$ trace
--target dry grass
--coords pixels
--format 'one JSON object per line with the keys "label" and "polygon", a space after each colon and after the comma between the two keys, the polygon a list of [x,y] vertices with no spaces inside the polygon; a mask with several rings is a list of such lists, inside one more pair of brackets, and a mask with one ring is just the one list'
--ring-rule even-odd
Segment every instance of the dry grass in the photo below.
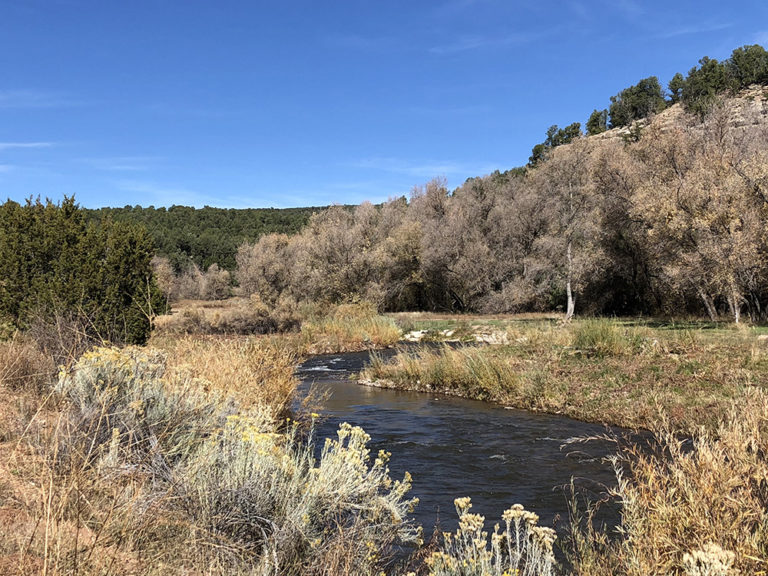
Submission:
{"label": "dry grass", "polygon": [[341,426],[337,439],[328,441],[317,460],[313,444],[294,425],[281,434],[270,409],[255,404],[247,411],[183,368],[166,370],[164,353],[134,349],[99,349],[85,355],[70,373],[63,375],[56,387],[62,399],[58,413],[48,410],[46,421],[33,417],[24,435],[0,445],[0,519],[14,530],[0,533],[0,567],[3,574],[100,574],[378,574],[393,543],[418,537],[406,517],[413,502],[405,498],[411,481],[396,482],[389,477],[385,455],[370,459],[367,435],[357,427]]}
{"label": "dry grass", "polygon": [[622,505],[622,521],[618,539],[611,540],[603,533],[577,527],[574,547],[570,550],[578,573],[599,576],[622,574],[633,576],[652,574],[734,574],[763,574],[768,568],[768,396],[761,390],[749,390],[732,408],[714,432],[700,430],[685,441],[663,425],[655,435],[657,449],[637,448],[626,451],[614,460],[619,481],[614,493]]}
{"label": "dry grass", "polygon": [[302,324],[301,335],[303,346],[307,353],[334,353],[391,347],[400,340],[401,332],[394,322],[389,318],[377,315],[374,309],[364,305],[342,305],[330,314],[324,317],[305,320]]}
{"label": "dry grass", "polygon": [[268,406],[276,419],[281,419],[288,415],[298,382],[294,376],[294,370],[299,358],[299,350],[295,338],[274,336],[269,337],[228,338],[184,336],[177,338],[156,339],[153,343],[168,353],[168,368],[171,373],[204,380],[206,385],[224,394],[234,397],[241,406],[247,408],[253,405]]}
{"label": "dry grass", "polygon": [[50,382],[56,371],[56,367],[51,357],[40,350],[34,342],[21,336],[17,335],[7,341],[0,341],[0,386],[12,390],[19,390],[23,389],[42,392]]}
{"label": "dry grass", "polygon": [[281,333],[288,344],[297,348],[300,354],[336,353],[388,347],[394,345],[400,338],[401,333],[392,319],[379,315],[374,306],[366,302],[333,306],[305,305],[299,306],[295,302],[281,301],[276,307],[268,308],[256,296],[249,299],[235,298],[219,301],[183,301],[176,304],[172,315],[157,317],[157,329],[153,337],[154,342],[168,342],[183,336],[207,336],[211,335],[228,336]]}
{"label": "dry grass", "polygon": [[248,298],[235,297],[224,300],[210,301],[186,300],[175,303],[172,314],[157,317],[155,323],[156,335],[209,335],[213,334],[234,335],[265,334],[298,330],[300,320],[296,307],[288,304],[272,308],[268,307],[256,297]]}
{"label": "dry grass", "polygon": [[754,329],[699,327],[690,324],[679,327],[640,325],[608,320],[582,320],[563,326],[548,322],[521,322],[499,327],[507,344],[479,347],[438,349],[426,347],[401,352],[388,362],[377,360],[361,375],[363,379],[382,386],[436,392],[486,400],[510,406],[567,415],[584,420],[625,426],[650,428],[663,416],[678,429],[691,431],[701,424],[713,429],[724,417],[731,403],[749,386],[768,387],[768,341],[760,340]]}

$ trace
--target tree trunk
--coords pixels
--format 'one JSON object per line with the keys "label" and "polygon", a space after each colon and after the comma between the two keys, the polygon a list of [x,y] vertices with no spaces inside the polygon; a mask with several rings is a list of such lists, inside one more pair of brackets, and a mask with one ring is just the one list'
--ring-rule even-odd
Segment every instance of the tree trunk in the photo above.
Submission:
{"label": "tree trunk", "polygon": [[737,324],[740,322],[741,302],[742,298],[736,289],[732,285],[731,290],[731,294],[728,300],[729,307],[735,323]]}
{"label": "tree trunk", "polygon": [[565,319],[565,321],[570,321],[574,315],[575,307],[575,299],[572,288],[572,269],[573,265],[572,250],[572,244],[570,239],[567,244],[567,277],[566,281],[567,301],[567,309]]}
{"label": "tree trunk", "polygon": [[703,302],[708,314],[710,318],[713,322],[717,320],[717,313],[714,307],[714,305],[711,299],[701,287],[698,288],[698,293]]}

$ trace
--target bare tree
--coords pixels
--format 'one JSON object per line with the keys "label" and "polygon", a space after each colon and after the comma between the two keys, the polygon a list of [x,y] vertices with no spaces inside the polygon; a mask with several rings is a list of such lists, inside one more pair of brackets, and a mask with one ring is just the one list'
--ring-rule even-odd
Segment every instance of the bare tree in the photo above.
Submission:
{"label": "bare tree", "polygon": [[566,146],[555,149],[545,162],[533,172],[531,184],[539,191],[543,210],[547,211],[550,226],[547,247],[553,266],[561,270],[566,292],[566,322],[575,314],[576,292],[586,273],[597,261],[598,245],[595,241],[597,233],[596,197],[592,190],[589,163],[592,147],[587,138],[581,138]]}

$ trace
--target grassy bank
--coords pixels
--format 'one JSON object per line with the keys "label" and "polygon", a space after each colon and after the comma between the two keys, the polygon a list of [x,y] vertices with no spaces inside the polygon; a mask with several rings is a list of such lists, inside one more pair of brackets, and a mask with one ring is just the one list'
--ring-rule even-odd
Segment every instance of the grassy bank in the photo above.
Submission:
{"label": "grassy bank", "polygon": [[267,307],[256,298],[232,298],[221,301],[187,301],[176,303],[173,314],[159,317],[152,341],[165,346],[179,338],[188,337],[207,339],[218,337],[235,338],[256,335],[280,335],[282,350],[294,349],[290,353],[299,355],[348,352],[390,347],[397,343],[401,336],[401,331],[393,319],[378,314],[375,307],[367,303],[321,306],[299,305],[294,302],[283,302],[272,308]]}
{"label": "grassy bank", "polygon": [[689,431],[702,424],[712,428],[723,419],[732,401],[741,396],[747,387],[768,387],[768,343],[759,329],[699,323],[667,324],[591,319],[579,320],[564,326],[543,319],[522,321],[499,320],[500,324],[483,329],[496,331],[495,339],[507,343],[478,347],[441,348],[425,347],[401,352],[387,362],[377,356],[361,377],[364,381],[386,387],[435,392],[489,401],[516,407],[566,415],[584,420],[625,426],[650,428],[661,419],[669,420],[676,428]]}
{"label": "grassy bank", "polygon": [[[148,575],[163,574],[455,575],[566,574],[552,554],[558,547],[569,559],[573,573],[588,576],[664,574],[758,574],[768,568],[768,400],[764,390],[767,345],[755,331],[705,325],[669,326],[585,320],[564,328],[539,317],[522,323],[502,318],[486,330],[502,331],[508,344],[400,355],[391,367],[379,361],[371,370],[390,370],[430,392],[450,381],[457,394],[500,401],[515,394],[537,409],[579,405],[577,395],[589,384],[607,386],[602,403],[624,419],[647,401],[628,392],[647,380],[622,380],[618,374],[657,374],[655,396],[683,409],[682,399],[713,412],[675,419],[661,399],[647,413],[655,433],[655,450],[639,450],[617,444],[614,462],[618,476],[612,494],[622,507],[622,524],[615,534],[591,524],[589,508],[574,509],[573,527],[554,531],[538,525],[535,513],[515,506],[501,512],[498,530],[472,511],[468,499],[456,498],[459,529],[419,548],[417,528],[408,522],[410,477],[394,480],[387,470],[388,453],[370,454],[364,430],[344,424],[322,449],[315,449],[307,427],[286,411],[295,386],[293,364],[318,334],[334,334],[327,326],[305,341],[300,333],[276,337],[158,335],[151,348],[95,349],[60,374],[35,342],[20,337],[0,343],[0,526],[0,574]],[[396,544],[405,542],[417,547],[410,558],[390,563]],[[359,315],[346,311],[331,320],[366,326]],[[553,396],[549,382],[565,384],[557,403],[540,404]],[[683,444],[677,436],[681,425],[694,430]],[[547,379],[534,380],[534,374],[551,371]],[[701,405],[701,397],[716,399]]]}
{"label": "grassy bank", "polygon": [[[311,431],[277,416],[285,405],[279,394],[292,377],[293,363],[271,366],[277,353],[267,345],[232,341],[214,344],[180,341],[171,360],[164,351],[133,348],[99,348],[84,355],[72,369],[61,373],[52,388],[43,395],[29,387],[36,370],[14,371],[13,388],[5,377],[0,383],[4,404],[2,438],[0,442],[0,574],[376,574],[385,566],[395,544],[414,542],[419,533],[406,517],[415,503],[408,498],[410,478],[397,481],[389,476],[386,453],[372,458],[364,430],[345,424],[340,427],[336,438],[327,440],[317,456]],[[0,346],[6,358],[27,358],[26,350],[14,343]],[[192,356],[202,359],[198,370],[185,364]],[[224,355],[215,365],[209,361],[217,354]]]}

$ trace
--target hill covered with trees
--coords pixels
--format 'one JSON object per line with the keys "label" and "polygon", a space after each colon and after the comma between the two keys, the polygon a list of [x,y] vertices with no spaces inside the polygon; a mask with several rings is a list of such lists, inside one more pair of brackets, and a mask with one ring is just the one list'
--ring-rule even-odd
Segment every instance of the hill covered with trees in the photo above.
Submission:
{"label": "hill covered with trees", "polygon": [[565,313],[628,314],[707,314],[714,319],[724,314],[738,322],[744,313],[754,320],[767,319],[768,299],[768,90],[758,84],[736,96],[720,93],[704,115],[688,111],[681,101],[629,128],[618,127],[591,138],[580,134],[546,148],[531,167],[471,179],[451,192],[438,178],[412,191],[410,199],[400,198],[378,206],[363,204],[352,211],[335,208],[314,215],[300,235],[268,235],[239,247],[237,276],[242,289],[272,303],[282,298],[336,302],[367,298],[386,310],[429,309],[494,313],[562,309]]}
{"label": "hill covered with trees", "polygon": [[93,221],[111,220],[145,227],[153,239],[158,254],[168,258],[176,273],[186,270],[192,264],[205,271],[214,263],[228,271],[235,267],[235,256],[238,246],[245,241],[253,241],[263,234],[274,233],[294,234],[304,227],[313,213],[325,209],[321,207],[292,208],[228,209],[209,207],[198,209],[192,207],[175,205],[168,208],[158,207],[127,206],[122,208],[102,208],[95,210],[83,210],[88,220]]}
{"label": "hill covered with trees", "polygon": [[545,141],[535,146],[527,166],[470,179],[452,192],[439,177],[405,196],[377,206],[251,210],[133,207],[92,211],[88,217],[143,224],[154,238],[162,258],[155,267],[171,297],[225,297],[235,282],[245,294],[258,294],[265,302],[276,303],[281,299],[341,302],[366,298],[385,310],[421,309],[490,312],[563,309],[568,317],[578,308],[583,312],[612,314],[705,313],[714,318],[726,313],[738,322],[743,311],[754,319],[765,319],[768,307],[767,180],[768,51],[754,44],[733,50],[731,57],[721,62],[704,56],[685,76],[676,73],[665,91],[656,76],[648,77],[610,97],[610,107],[591,113],[584,133],[578,121],[563,128],[549,127]]}

